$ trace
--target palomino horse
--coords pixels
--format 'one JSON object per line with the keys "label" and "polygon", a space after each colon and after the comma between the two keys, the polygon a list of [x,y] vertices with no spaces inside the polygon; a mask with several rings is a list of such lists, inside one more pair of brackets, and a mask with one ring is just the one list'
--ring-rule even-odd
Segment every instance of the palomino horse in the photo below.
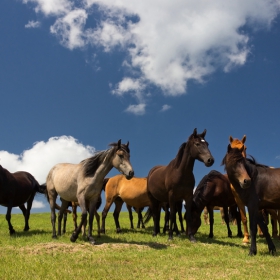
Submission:
{"label": "palomino horse", "polygon": [[260,210],[263,209],[280,209],[280,168],[272,169],[264,165],[257,164],[254,159],[245,159],[242,154],[242,150],[235,148],[233,150],[229,144],[227,153],[224,158],[223,161],[229,179],[239,196],[248,209],[249,215],[249,221],[251,237],[251,245],[249,255],[255,255],[257,252],[256,242],[257,224],[259,225],[267,241],[268,245],[269,253],[275,254],[276,250],[275,246],[272,241]]}
{"label": "palomino horse", "polygon": [[64,211],[67,207],[69,201],[78,202],[82,211],[82,218],[77,230],[71,235],[70,241],[75,242],[87,217],[87,210],[86,203],[89,202],[89,216],[88,239],[92,245],[95,241],[92,235],[92,229],[94,210],[96,208],[96,204],[101,192],[104,178],[109,172],[114,167],[126,176],[127,179],[131,179],[134,175],[133,169],[130,163],[130,156],[129,143],[125,144],[121,144],[121,139],[117,143],[113,143],[109,145],[112,147],[107,150],[98,152],[93,156],[84,160],[78,164],[63,163],[55,165],[50,171],[47,178],[47,192],[51,210],[51,220],[53,228],[53,238],[57,238],[55,224],[56,220],[55,211],[55,202],[58,194],[61,197],[62,203],[58,218],[58,235],[61,235],[61,222]]}
{"label": "palomino horse", "polygon": [[[209,214],[208,216],[209,212],[206,206],[205,206],[203,210],[203,216],[205,225],[210,225],[209,216]],[[224,216],[224,211],[223,207],[214,206],[213,210],[219,210],[221,215],[222,223],[223,224],[225,223]]]}
{"label": "palomino horse", "polygon": [[[11,223],[11,212],[13,207],[19,207],[24,215],[25,223],[24,231],[29,231],[29,221],[30,211],[32,207],[33,200],[37,192],[38,193],[45,193],[45,186],[41,186],[37,181],[30,173],[22,171],[11,173],[0,165],[0,205],[7,207],[6,219],[8,223],[10,235],[14,234],[15,231]],[[27,203],[27,208],[25,207],[24,203]]]}
{"label": "palomino horse", "polygon": [[[237,205],[239,209],[241,217],[241,222],[242,220],[244,234],[243,243],[247,244],[248,242],[249,244],[249,233],[247,223],[246,211],[245,206],[232,184],[230,186],[235,199]],[[245,134],[241,140],[240,140],[236,138],[234,139],[231,135],[229,138],[231,148],[237,148],[240,150],[242,150],[242,154],[246,159],[246,150],[247,148],[245,144],[246,139],[246,135]]]}
{"label": "palomino horse", "polygon": [[236,204],[234,197],[231,190],[229,181],[226,175],[224,175],[217,171],[213,170],[206,175],[202,178],[194,193],[192,209],[193,228],[193,234],[196,233],[201,224],[201,214],[205,206],[209,212],[210,219],[210,229],[209,238],[213,238],[213,223],[214,225],[213,210],[215,206],[223,207],[224,212],[224,219],[227,226],[228,233],[228,237],[232,237],[232,233],[230,228],[229,223],[228,207],[235,206],[230,209],[235,211],[235,215],[237,219],[238,233],[237,235],[241,237],[242,235],[241,226],[240,215],[237,215],[237,211]]}
{"label": "palomino horse", "polygon": [[184,142],[181,146],[175,158],[166,166],[156,166],[151,169],[148,175],[147,182],[148,195],[149,195],[151,202],[151,210],[153,215],[154,225],[154,230],[153,235],[156,236],[160,231],[160,203],[169,203],[170,209],[170,218],[169,239],[173,239],[173,228],[176,218],[176,201],[185,200],[187,227],[187,234],[192,242],[196,242],[192,232],[192,225],[191,208],[193,196],[193,191],[195,183],[195,179],[193,173],[194,164],[196,159],[203,162],[208,167],[214,163],[214,159],[211,154],[208,148],[208,144],[205,140],[206,130],[202,133],[198,134],[196,129],[194,129],[187,142]]}
{"label": "palomino horse", "polygon": [[[139,209],[150,205],[150,201],[147,192],[147,178],[135,178],[135,177],[128,181],[123,175],[117,175],[108,179],[105,185],[105,195],[106,203],[103,210],[102,215],[102,221],[101,232],[105,234],[105,220],[108,212],[113,202],[115,202],[116,206],[114,213],[114,217],[117,233],[121,232],[119,221],[119,214],[121,210],[123,202],[127,203],[128,208],[135,207],[139,215]],[[131,213],[130,218],[131,218]]]}

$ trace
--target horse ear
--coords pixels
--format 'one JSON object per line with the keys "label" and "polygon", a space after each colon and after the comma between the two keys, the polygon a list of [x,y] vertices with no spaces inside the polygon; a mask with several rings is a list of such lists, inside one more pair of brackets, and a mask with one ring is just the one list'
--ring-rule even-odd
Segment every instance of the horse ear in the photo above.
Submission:
{"label": "horse ear", "polygon": [[201,135],[204,139],[207,131],[205,128],[203,132]]}
{"label": "horse ear", "polygon": [[126,143],[127,149],[129,146],[129,141],[127,141],[127,145]]}
{"label": "horse ear", "polygon": [[246,135],[244,135],[241,141],[243,144],[245,143],[246,139]]}
{"label": "horse ear", "polygon": [[118,145],[118,149],[122,148],[121,147],[121,139],[119,139],[117,145]]}
{"label": "horse ear", "polygon": [[231,135],[229,138],[230,143],[234,142],[233,141],[233,137]]}
{"label": "horse ear", "polygon": [[244,144],[240,150],[241,154],[244,150]]}
{"label": "horse ear", "polygon": [[229,153],[232,149],[230,143],[227,148],[227,153]]}
{"label": "horse ear", "polygon": [[193,132],[193,136],[197,136],[197,128],[195,128]]}

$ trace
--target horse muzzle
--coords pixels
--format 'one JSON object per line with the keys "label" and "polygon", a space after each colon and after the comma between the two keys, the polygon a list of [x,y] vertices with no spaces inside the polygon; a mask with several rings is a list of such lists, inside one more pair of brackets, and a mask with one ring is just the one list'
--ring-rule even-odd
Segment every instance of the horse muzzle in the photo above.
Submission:
{"label": "horse muzzle", "polygon": [[250,187],[251,185],[251,179],[244,179],[242,183],[242,181],[239,182],[240,186],[242,189],[246,189]]}
{"label": "horse muzzle", "polygon": [[129,180],[133,178],[134,176],[134,171],[133,170],[128,172],[130,173],[128,175],[124,174],[127,180]]}
{"label": "horse muzzle", "polygon": [[206,167],[209,167],[213,165],[214,163],[214,159],[215,158],[211,157],[207,159],[204,163]]}

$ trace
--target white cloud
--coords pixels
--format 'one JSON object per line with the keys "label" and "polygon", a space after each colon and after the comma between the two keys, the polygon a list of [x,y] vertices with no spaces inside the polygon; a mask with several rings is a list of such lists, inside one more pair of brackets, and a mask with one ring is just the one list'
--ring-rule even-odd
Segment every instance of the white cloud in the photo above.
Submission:
{"label": "white cloud", "polygon": [[168,110],[171,109],[171,106],[166,104],[164,105],[163,105],[160,111],[163,112]]}
{"label": "white cloud", "polygon": [[145,114],[145,110],[146,104],[140,103],[140,104],[135,105],[131,105],[124,111],[137,115],[143,115]]}
{"label": "white cloud", "polygon": [[[52,15],[56,17],[54,23],[50,29],[53,34],[57,36],[62,45],[70,49],[81,48],[87,45],[102,47],[105,52],[121,49],[127,51],[127,57],[122,66],[128,67],[129,73],[117,84],[113,93],[119,95],[128,92],[138,100],[139,106],[132,105],[127,111],[142,110],[145,102],[142,95],[149,85],[153,85],[161,89],[164,95],[177,96],[187,93],[187,81],[194,80],[202,83],[207,76],[219,69],[229,72],[232,68],[244,65],[250,52],[250,33],[242,31],[245,26],[255,30],[269,27],[280,11],[280,0],[237,0],[233,1],[215,0],[173,0],[152,1],[144,0],[140,1],[126,0],[83,0],[79,1],[55,0],[23,0],[23,3],[31,2],[35,4],[35,11],[40,12],[47,16]],[[100,15],[95,18],[96,26],[86,26],[86,22],[89,17],[94,17],[96,13]]]}
{"label": "white cloud", "polygon": [[54,137],[50,138],[47,142],[41,141],[35,143],[31,149],[25,150],[22,154],[18,155],[13,154],[6,151],[0,151],[0,164],[5,168],[11,172],[22,171],[27,171],[33,175],[37,179],[40,184],[45,183],[47,175],[50,170],[55,164],[64,162],[71,163],[78,163],[82,160],[89,157],[94,153],[95,149],[90,146],[85,146],[77,141],[77,140],[70,136],[62,136],[60,137]]}
{"label": "white cloud", "polygon": [[25,26],[25,28],[36,28],[40,27],[40,22],[38,21],[29,21]]}

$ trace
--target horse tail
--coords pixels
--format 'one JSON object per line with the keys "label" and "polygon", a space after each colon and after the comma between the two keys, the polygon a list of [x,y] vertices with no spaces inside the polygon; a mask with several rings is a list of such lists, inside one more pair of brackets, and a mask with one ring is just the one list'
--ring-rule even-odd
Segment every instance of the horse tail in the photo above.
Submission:
{"label": "horse tail", "polygon": [[104,177],[103,182],[102,190],[105,191],[105,189],[106,185],[110,178],[105,178]]}
{"label": "horse tail", "polygon": [[152,217],[153,212],[152,211],[151,207],[150,206],[144,216],[143,221],[144,219],[144,224],[147,224],[150,220]]}
{"label": "horse tail", "polygon": [[44,194],[46,194],[47,190],[46,189],[46,183],[42,184],[40,185],[39,183],[37,187],[39,193]]}

